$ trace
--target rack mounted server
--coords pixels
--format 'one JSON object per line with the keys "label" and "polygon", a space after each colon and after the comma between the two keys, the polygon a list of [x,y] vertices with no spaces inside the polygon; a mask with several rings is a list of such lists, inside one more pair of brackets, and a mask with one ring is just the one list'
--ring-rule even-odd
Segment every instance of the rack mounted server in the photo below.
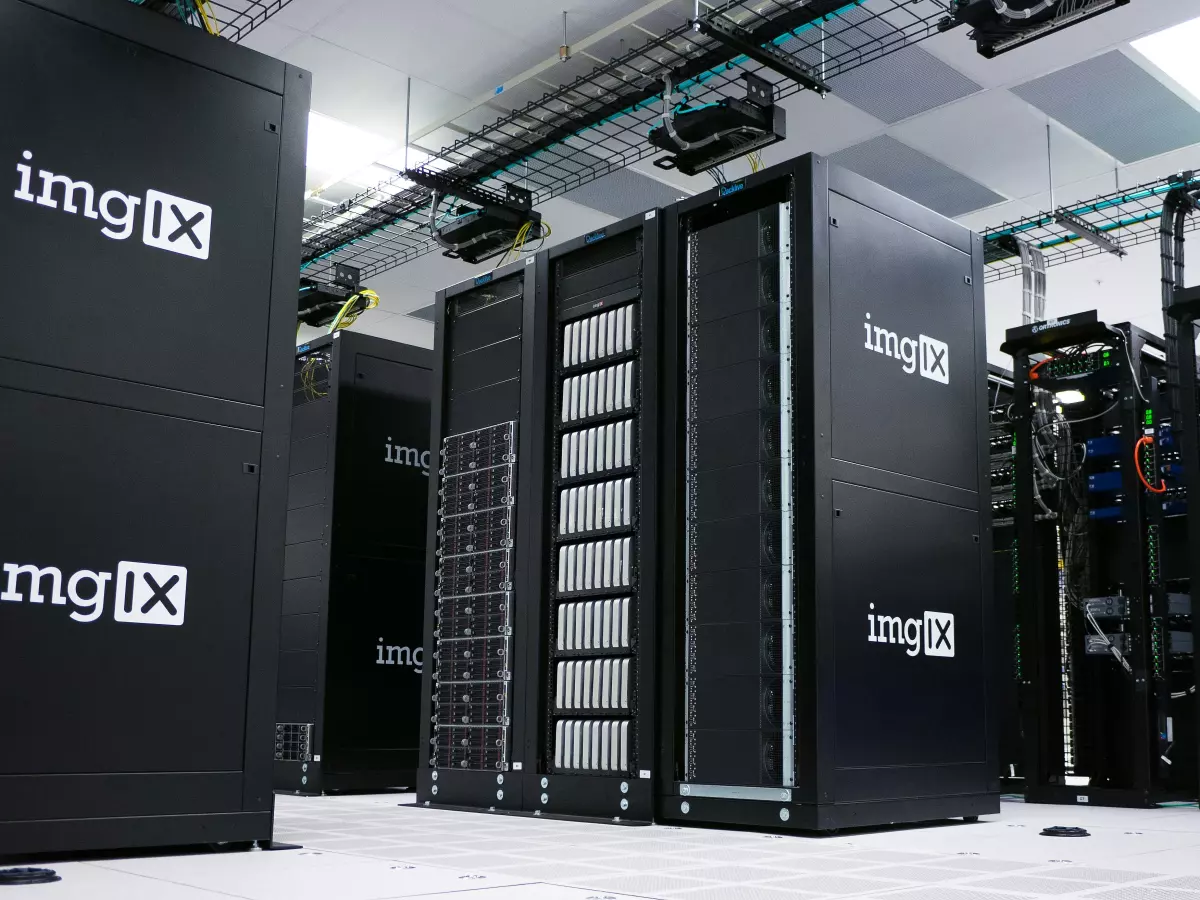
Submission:
{"label": "rack mounted server", "polygon": [[[37,303],[0,332],[0,406],[12,424],[0,446],[0,484],[9,514],[0,525],[4,585],[0,605],[0,709],[13,718],[0,747],[0,856],[271,839],[273,818],[272,772],[296,296],[309,95],[309,74],[130,3],[77,0],[0,0],[0,74],[24,87],[8,104],[0,151],[16,180],[0,196],[0,241],[12,266],[8,289]],[[184,85],[189,102],[172,102]]]}
{"label": "rack mounted server", "polygon": [[662,669],[664,681],[657,814],[663,821],[817,830],[998,813],[998,761],[992,708],[994,648],[981,240],[964,228],[812,155],[681,202],[664,214],[664,370],[663,505]]}
{"label": "rack mounted server", "polygon": [[558,246],[530,260],[438,294],[438,359],[442,415],[434,418],[434,443],[442,448],[432,526],[439,542],[430,559],[428,635],[435,662],[428,678],[425,741],[429,751],[417,783],[420,802],[628,820],[651,819],[655,719],[657,440],[658,216],[651,212]]}
{"label": "rack mounted server", "polygon": [[428,487],[432,456],[428,446],[431,352],[351,331],[340,331],[299,347],[295,363],[275,757],[275,789],[305,794],[414,786],[419,746],[420,688],[424,665],[423,637]]}

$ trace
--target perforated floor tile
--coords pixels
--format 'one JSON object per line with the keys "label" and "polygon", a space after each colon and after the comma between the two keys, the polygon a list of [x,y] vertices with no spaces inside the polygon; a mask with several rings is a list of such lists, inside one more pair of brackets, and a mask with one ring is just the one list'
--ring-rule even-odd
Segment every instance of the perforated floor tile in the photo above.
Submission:
{"label": "perforated floor tile", "polygon": [[1200,877],[1194,876],[1183,876],[1155,882],[1153,887],[1169,888],[1200,892]]}
{"label": "perforated floor tile", "polygon": [[985,891],[976,891],[964,888],[939,886],[933,886],[919,889],[887,894],[888,900],[1021,900],[1021,898],[1030,898],[1030,894],[1008,893],[1003,894]]}
{"label": "perforated floor tile", "polygon": [[[1151,873],[1081,866],[1056,869],[1046,869],[1036,873],[1038,877],[1056,878],[1102,882],[1113,884],[1141,881],[1159,877]],[[1200,879],[1193,879],[1196,883],[1200,889]]]}
{"label": "perforated floor tile", "polygon": [[823,894],[851,895],[895,889],[908,886],[900,882],[875,880],[845,876],[819,874],[815,875],[796,877],[785,880],[768,882],[766,886]]}
{"label": "perforated floor tile", "polygon": [[680,891],[687,888],[712,888],[718,885],[699,880],[675,875],[651,874],[631,874],[622,876],[600,878],[587,883],[588,888],[606,891],[632,893],[658,897],[670,891]]}
{"label": "perforated floor tile", "polygon": [[974,872],[1005,872],[1018,871],[1033,868],[1035,864],[1024,862],[1000,859],[992,859],[976,856],[958,856],[940,859],[937,864],[940,867],[958,869]]}
{"label": "perforated floor tile", "polygon": [[866,877],[873,877],[914,882],[922,884],[969,878],[972,874],[965,871],[912,865],[913,866],[889,866],[881,868],[874,868],[862,873]]}
{"label": "perforated floor tile", "polygon": [[973,882],[966,886],[997,890],[1024,892],[1037,895],[1056,895],[1076,893],[1105,886],[1103,882],[1087,881],[1068,881],[1063,879],[1039,877],[1035,875],[1013,875]]}
{"label": "perforated floor tile", "polygon": [[906,851],[884,850],[862,850],[849,852],[838,858],[865,860],[876,862],[913,862],[921,860],[927,860],[936,856],[938,854]]}
{"label": "perforated floor tile", "polygon": [[1130,900],[1194,900],[1196,892],[1174,890],[1155,887],[1135,886],[1123,886],[1117,889],[1088,895],[1088,900]]}
{"label": "perforated floor tile", "polygon": [[732,865],[708,866],[685,870],[681,873],[691,877],[734,884],[775,881],[788,875],[788,869],[784,866],[767,867],[763,866]]}
{"label": "perforated floor tile", "polygon": [[707,888],[668,893],[664,895],[672,900],[807,900],[821,896],[816,894],[806,894],[791,890],[783,890],[756,885],[743,886],[739,885],[729,885],[716,888]]}

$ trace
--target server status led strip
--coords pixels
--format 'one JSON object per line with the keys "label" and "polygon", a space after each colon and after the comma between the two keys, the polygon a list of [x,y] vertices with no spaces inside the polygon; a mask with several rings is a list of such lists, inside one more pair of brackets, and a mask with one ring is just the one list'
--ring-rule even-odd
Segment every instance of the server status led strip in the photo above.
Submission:
{"label": "server status led strip", "polygon": [[637,734],[632,717],[636,710],[637,664],[634,655],[639,597],[636,575],[636,538],[639,482],[637,476],[639,299],[557,323],[556,363],[559,404],[556,438],[558,465],[554,476],[555,506],[554,536],[556,571],[552,669],[553,755],[555,772],[630,774],[636,765]]}
{"label": "server status led strip", "polygon": [[458,770],[508,771],[513,593],[512,562],[514,539],[516,454],[516,422],[508,422],[471,432],[449,436],[443,441],[440,504],[438,512],[437,625],[434,634],[434,748],[430,765]]}

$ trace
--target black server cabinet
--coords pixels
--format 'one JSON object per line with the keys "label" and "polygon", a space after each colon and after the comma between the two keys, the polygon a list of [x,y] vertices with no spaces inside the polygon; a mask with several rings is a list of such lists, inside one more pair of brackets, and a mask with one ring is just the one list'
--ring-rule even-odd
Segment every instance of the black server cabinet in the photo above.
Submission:
{"label": "black server cabinet", "polygon": [[437,293],[431,450],[437,455],[431,474],[424,634],[431,659],[422,676],[421,754],[417,777],[418,803],[515,811],[522,809],[522,773],[530,728],[525,699],[537,676],[527,670],[530,611],[543,576],[525,551],[541,544],[540,513],[544,490],[537,461],[546,390],[535,350],[546,338],[546,325],[536,314],[537,257],[532,257]]}
{"label": "black server cabinet", "polygon": [[309,89],[308,74],[127,3],[80,0],[0,0],[0,73],[22,89],[9,98],[0,147],[11,180],[0,194],[0,240],[11,265],[6,289],[22,306],[0,333],[0,406],[8,423],[0,451],[5,517],[0,529],[0,705],[7,723],[0,746],[0,855],[207,842],[269,840],[273,831],[272,759],[295,310]]}
{"label": "black server cabinet", "polygon": [[658,811],[662,820],[821,830],[999,812],[993,676],[994,644],[981,240],[964,228],[812,155],[681,202],[664,213],[664,371],[671,374],[662,408],[663,440],[663,526],[662,731]]}
{"label": "black server cabinet", "polygon": [[1141,807],[1196,797],[1195,706],[1185,700],[1195,682],[1187,521],[1187,495],[1180,457],[1178,423],[1172,421],[1163,340],[1129,324],[1111,326],[1088,311],[1008,330],[1004,349],[1014,356],[1013,422],[1016,427],[1016,532],[1019,561],[1017,612],[1021,624],[1019,652],[1022,668],[1020,707],[1025,754],[1025,801]]}
{"label": "black server cabinet", "polygon": [[529,621],[527,718],[532,745],[525,750],[524,807],[543,813],[650,822],[653,815],[652,778],[656,743],[657,493],[659,257],[659,214],[649,211],[548,250],[537,303],[546,336],[537,349],[547,383],[548,422],[535,424],[541,435],[533,470],[543,481],[540,545],[529,545],[531,569],[542,574],[536,602],[525,607],[537,616]]}
{"label": "black server cabinet", "polygon": [[1006,790],[1017,792],[1023,791],[1024,751],[1020,713],[1020,685],[1023,675],[1020,637],[1021,627],[1016,605],[1019,574],[1019,558],[1016,536],[1016,473],[1015,425],[1012,420],[1013,390],[1012,372],[988,364],[989,468],[993,534],[993,601],[996,620],[997,648],[997,700],[999,707],[999,754],[1001,783]]}
{"label": "black server cabinet", "polygon": [[276,789],[306,794],[415,786],[421,701],[427,513],[431,459],[429,430],[432,353],[423,349],[342,330],[298,348],[295,365],[275,755]]}

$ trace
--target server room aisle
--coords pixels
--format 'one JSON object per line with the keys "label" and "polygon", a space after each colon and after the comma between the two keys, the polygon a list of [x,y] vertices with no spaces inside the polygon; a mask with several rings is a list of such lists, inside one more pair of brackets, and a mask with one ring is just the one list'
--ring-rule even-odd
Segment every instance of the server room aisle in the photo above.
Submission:
{"label": "server room aisle", "polygon": [[[304,850],[96,861],[58,865],[62,883],[18,890],[13,897],[82,900],[376,900],[461,896],[461,900],[624,900],[629,897],[674,900],[809,900],[837,897],[931,900],[1016,900],[1047,897],[1080,897],[1101,900],[1195,900],[1200,897],[1200,815],[1195,806],[1147,811],[1005,804],[1002,816],[976,823],[810,838],[675,827],[627,827],[411,808],[410,794],[330,798],[278,798],[278,839],[304,844]],[[1084,825],[1093,836],[1082,839],[1042,838],[1040,829],[1054,824]]]}

